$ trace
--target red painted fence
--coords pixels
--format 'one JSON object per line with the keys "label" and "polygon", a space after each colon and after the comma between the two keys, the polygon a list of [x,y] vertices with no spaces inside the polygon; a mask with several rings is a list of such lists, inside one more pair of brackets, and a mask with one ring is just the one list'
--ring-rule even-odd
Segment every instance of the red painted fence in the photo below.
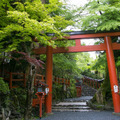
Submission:
{"label": "red painted fence", "polygon": [[95,79],[85,76],[83,76],[83,83],[92,87],[96,89],[100,88],[101,84],[102,83],[104,79]]}
{"label": "red painted fence", "polygon": [[69,87],[70,83],[70,80],[68,79],[56,77],[53,77],[53,83],[64,84],[68,85]]}

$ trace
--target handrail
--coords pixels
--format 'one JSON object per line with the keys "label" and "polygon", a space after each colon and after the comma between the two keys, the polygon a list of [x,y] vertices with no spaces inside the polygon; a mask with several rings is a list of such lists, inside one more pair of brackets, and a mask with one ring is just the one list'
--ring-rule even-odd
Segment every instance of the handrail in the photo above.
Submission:
{"label": "handrail", "polygon": [[83,75],[83,80],[82,78],[83,83],[88,85],[96,89],[100,88],[101,84],[102,83],[104,79],[94,79],[90,77]]}
{"label": "handrail", "polygon": [[[10,81],[9,82],[9,86],[10,90],[12,88],[20,87],[18,86],[13,86],[13,80],[14,82],[17,81],[18,82],[23,81],[23,87],[26,87],[26,74],[24,73],[10,72],[5,71],[5,75],[4,80]],[[16,75],[21,77],[23,78],[15,78],[12,76]],[[7,76],[7,77],[6,78],[6,76]]]}
{"label": "handrail", "polygon": [[[37,86],[37,81],[45,82],[45,76],[40,74],[36,74],[34,80],[34,86]],[[37,78],[38,77],[40,78]]]}
{"label": "handrail", "polygon": [[[28,76],[24,73],[10,72],[5,72],[7,77],[3,78],[8,81],[9,81],[9,88],[12,89],[10,88],[15,88],[19,86],[13,86],[13,82],[15,81],[19,81],[17,82],[22,81],[23,81],[24,85],[22,86],[26,87],[26,76]],[[64,84],[68,86],[70,85],[70,80],[68,79],[56,77],[53,77],[53,83]],[[46,80],[45,81],[45,76],[40,74],[36,74],[34,80],[34,86],[38,85],[37,84],[37,81],[45,82]],[[23,78],[13,78],[14,75],[18,75],[22,77]]]}
{"label": "handrail", "polygon": [[53,79],[53,83],[64,84],[68,85],[69,87],[70,83],[70,80],[68,79],[56,77],[54,75]]}

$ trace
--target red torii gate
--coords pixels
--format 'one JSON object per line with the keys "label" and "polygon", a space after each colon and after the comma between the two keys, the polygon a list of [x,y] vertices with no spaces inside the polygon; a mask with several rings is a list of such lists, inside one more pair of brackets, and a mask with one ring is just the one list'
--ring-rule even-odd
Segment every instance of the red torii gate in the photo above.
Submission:
{"label": "red torii gate", "polygon": [[[34,49],[34,52],[37,54],[45,54],[47,55],[46,62],[47,60],[46,67],[46,83],[48,84],[49,88],[49,93],[46,99],[46,113],[51,113],[52,111],[52,65],[53,61],[52,58],[52,54],[59,53],[66,53],[79,52],[96,51],[106,51],[106,55],[107,59],[109,73],[111,88],[112,96],[113,100],[114,110],[115,113],[120,113],[120,97],[119,93],[118,82],[116,72],[114,57],[113,50],[120,50],[120,44],[116,43],[112,43],[111,38],[112,37],[116,36],[120,36],[120,32],[115,32],[97,33],[89,31],[81,32],[77,31],[79,32],[71,32],[67,34],[71,35],[68,37],[64,37],[67,38],[69,40],[75,40],[76,44],[75,46],[65,48],[63,47],[52,48],[51,46],[43,47],[36,49]],[[99,45],[81,46],[80,39],[89,39],[91,38],[104,38],[104,43],[103,43]]]}

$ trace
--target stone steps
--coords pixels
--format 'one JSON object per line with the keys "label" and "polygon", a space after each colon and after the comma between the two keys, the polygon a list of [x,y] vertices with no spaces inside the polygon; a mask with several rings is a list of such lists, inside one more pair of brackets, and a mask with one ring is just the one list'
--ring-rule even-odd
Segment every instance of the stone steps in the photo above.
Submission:
{"label": "stone steps", "polygon": [[58,107],[60,106],[56,107],[53,107],[53,109],[90,109],[90,107],[86,106],[71,106],[73,107],[69,106],[65,107],[67,106]]}
{"label": "stone steps", "polygon": [[87,109],[58,109],[60,110],[56,109],[53,109],[53,112],[83,112],[94,111],[90,109],[89,110]]}
{"label": "stone steps", "polygon": [[87,105],[86,102],[61,102],[55,105],[56,106],[86,106]]}
{"label": "stone steps", "polygon": [[57,112],[62,111],[60,112],[67,111],[80,112],[84,111],[88,112],[86,111],[93,111],[87,104],[88,101],[93,98],[93,97],[97,90],[83,83],[82,86],[82,96],[78,98],[67,99],[66,98],[64,102],[61,102],[57,104],[52,106],[52,110],[53,112],[55,111],[59,111]]}
{"label": "stone steps", "polygon": [[78,112],[87,111],[85,112],[89,111],[93,111],[92,110],[88,105],[87,107],[87,102],[86,104],[87,100],[85,101],[86,100],[82,101],[84,100],[80,101],[75,102],[77,101],[74,102],[72,99],[71,101],[69,101],[61,102],[52,106],[52,111],[55,112],[53,111],[62,112],[67,111],[71,112],[69,111]]}
{"label": "stone steps", "polygon": [[95,94],[97,90],[85,84],[82,84],[82,96],[94,96],[94,94]]}

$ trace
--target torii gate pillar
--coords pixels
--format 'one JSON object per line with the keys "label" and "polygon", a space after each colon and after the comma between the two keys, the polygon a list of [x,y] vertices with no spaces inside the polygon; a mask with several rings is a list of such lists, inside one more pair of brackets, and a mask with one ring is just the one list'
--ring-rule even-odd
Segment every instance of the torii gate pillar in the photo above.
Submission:
{"label": "torii gate pillar", "polygon": [[46,105],[45,103],[46,107],[46,113],[51,113],[52,111],[52,81],[53,67],[53,63],[52,54],[53,48],[51,46],[47,46],[46,57],[46,84],[47,84],[49,88],[49,92],[47,96],[46,97]]}
{"label": "torii gate pillar", "polygon": [[112,45],[111,37],[107,36],[104,38],[104,39],[106,47],[106,52],[108,67],[110,80],[111,88],[112,95],[114,108],[114,112],[116,113],[120,113],[120,97],[118,93],[119,93],[118,82],[116,72],[115,62],[114,57]]}

